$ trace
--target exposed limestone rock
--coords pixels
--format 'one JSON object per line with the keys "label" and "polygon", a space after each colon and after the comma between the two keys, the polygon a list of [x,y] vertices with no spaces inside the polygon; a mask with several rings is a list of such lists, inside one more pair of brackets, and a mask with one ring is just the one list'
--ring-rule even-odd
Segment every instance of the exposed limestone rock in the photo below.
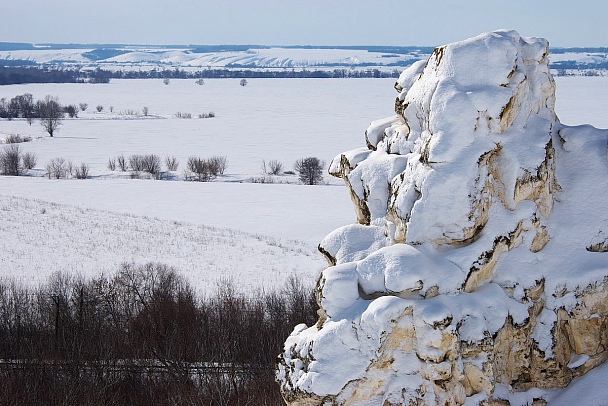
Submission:
{"label": "exposed limestone rock", "polygon": [[285,399],[289,405],[380,405],[547,404],[537,390],[562,387],[608,359],[608,211],[604,209],[608,194],[608,168],[606,154],[608,131],[588,127],[565,127],[554,113],[555,85],[548,68],[548,44],[544,39],[522,38],[514,31],[498,31],[437,48],[428,61],[415,63],[398,78],[394,116],[372,122],[365,134],[365,147],[341,154],[331,163],[330,174],[343,178],[350,191],[358,223],[345,226],[327,236],[318,247],[330,264],[320,277],[317,288],[320,320],[314,327],[298,326],[286,342],[276,373]]}

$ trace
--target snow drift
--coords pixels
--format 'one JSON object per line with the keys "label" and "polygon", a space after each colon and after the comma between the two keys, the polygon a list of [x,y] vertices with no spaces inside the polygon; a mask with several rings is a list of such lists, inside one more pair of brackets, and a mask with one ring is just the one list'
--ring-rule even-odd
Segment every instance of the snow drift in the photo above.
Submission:
{"label": "snow drift", "polygon": [[395,116],[372,122],[365,135],[366,147],[340,154],[330,165],[329,173],[342,178],[350,189],[358,224],[347,225],[326,236],[319,247],[330,263],[319,279],[317,293],[321,316],[315,326],[297,326],[285,344],[277,374],[285,400],[292,405],[471,404],[495,400],[522,403],[542,402],[543,389],[561,387],[608,359],[608,212],[604,207],[608,194],[608,131],[587,126],[569,127],[562,125],[554,113],[555,85],[548,66],[548,41],[537,38],[523,38],[515,31],[497,31],[437,48],[428,60],[416,63],[402,73],[396,84]]}

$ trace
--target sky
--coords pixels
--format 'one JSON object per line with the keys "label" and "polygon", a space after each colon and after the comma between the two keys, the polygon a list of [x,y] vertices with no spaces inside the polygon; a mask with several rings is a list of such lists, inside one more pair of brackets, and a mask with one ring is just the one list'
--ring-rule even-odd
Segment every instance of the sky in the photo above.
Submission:
{"label": "sky", "polygon": [[605,21],[608,10],[608,2],[604,0],[340,0],[72,0],[0,0],[2,4],[0,16],[0,42],[53,43],[185,44],[335,45],[351,45],[436,46],[468,38],[484,32],[505,28],[518,30],[521,35],[547,38],[555,47],[608,46],[608,25]]}

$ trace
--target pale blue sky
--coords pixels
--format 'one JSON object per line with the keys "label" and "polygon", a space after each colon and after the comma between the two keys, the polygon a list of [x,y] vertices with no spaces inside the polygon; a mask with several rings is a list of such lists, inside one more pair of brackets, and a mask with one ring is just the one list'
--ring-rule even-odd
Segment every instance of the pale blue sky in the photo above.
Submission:
{"label": "pale blue sky", "polygon": [[502,28],[517,29],[522,36],[546,37],[555,47],[590,46],[608,46],[608,1],[602,0],[373,0],[166,0],[0,0],[2,4],[0,16],[0,41],[41,43],[45,42],[64,43],[199,44],[328,45],[418,45],[435,46],[467,38],[484,32]]}

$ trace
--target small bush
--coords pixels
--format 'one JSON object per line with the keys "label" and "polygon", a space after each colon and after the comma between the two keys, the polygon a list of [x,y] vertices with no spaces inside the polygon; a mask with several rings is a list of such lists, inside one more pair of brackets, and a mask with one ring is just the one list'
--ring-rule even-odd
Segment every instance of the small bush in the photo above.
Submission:
{"label": "small bush", "polygon": [[175,115],[176,118],[191,119],[192,117],[191,113],[185,113],[177,112]]}
{"label": "small bush", "polygon": [[265,159],[262,164],[262,168],[263,174],[270,175],[281,175],[283,172],[283,165],[280,161],[276,160],[270,160],[267,165]]}
{"label": "small bush", "polygon": [[146,172],[156,177],[162,171],[161,165],[161,161],[159,156],[152,154],[146,155],[142,155],[134,154],[129,157],[129,166],[132,172],[132,178],[139,178],[139,172]]}
{"label": "small bush", "polygon": [[87,110],[88,106],[88,104],[86,103],[79,103],[79,107],[82,112],[83,110],[83,112]]}
{"label": "small bush", "polygon": [[200,78],[194,82],[198,85],[204,85],[205,81],[204,83],[204,79]]}
{"label": "small bush", "polygon": [[23,137],[19,135],[8,135],[5,140],[6,145],[7,144],[11,144],[29,142],[33,139],[29,136],[25,136]]}
{"label": "small bush", "polygon": [[69,176],[73,176],[75,171],[75,167],[72,161],[70,160],[68,160],[66,164],[67,172]]}
{"label": "small bush", "polygon": [[102,112],[104,107],[102,106],[104,105],[97,105],[96,108],[97,112]]}
{"label": "small bush", "polygon": [[116,167],[116,159],[114,158],[109,158],[107,167],[108,167],[109,170],[114,171],[115,171]]}
{"label": "small bush", "polygon": [[117,157],[117,162],[119,167],[122,172],[126,172],[128,169],[128,164],[126,158],[123,156],[125,155],[121,155]]}
{"label": "small bush", "polygon": [[35,154],[33,153],[27,152],[23,154],[22,159],[22,165],[24,170],[30,170],[34,168],[36,166],[37,162],[37,158]]}
{"label": "small bush", "polygon": [[47,176],[51,179],[58,179],[67,178],[68,174],[68,166],[64,158],[54,158],[46,164]]}
{"label": "small bush", "polygon": [[264,174],[264,175],[256,177],[248,178],[248,182],[252,183],[267,184],[272,184],[276,183],[276,182],[273,176],[271,176]]}
{"label": "small bush", "polygon": [[69,114],[67,115],[71,118],[76,118],[79,110],[78,106],[74,105],[68,105],[64,107],[64,113]]}
{"label": "small bush", "polygon": [[177,171],[179,164],[178,159],[174,156],[166,156],[165,159],[165,165],[167,169],[167,171]]}
{"label": "small bush", "polygon": [[159,156],[152,154],[148,155],[143,155],[143,163],[144,171],[155,176],[162,171],[161,164],[161,160]]}
{"label": "small bush", "polygon": [[170,81],[170,80],[169,78],[165,78],[164,80],[163,78],[163,82],[165,85],[169,85]]}
{"label": "small bush", "polygon": [[209,159],[209,161],[210,169],[214,176],[223,175],[227,167],[227,160],[225,156],[214,156]]}
{"label": "small bush", "polygon": [[0,170],[2,175],[13,176],[18,176],[22,173],[21,160],[21,153],[20,149],[18,145],[10,144],[12,145],[6,146],[0,154]]}
{"label": "small bush", "polygon": [[88,165],[82,162],[80,166],[75,168],[75,177],[78,179],[87,179],[89,176],[90,169]]}
{"label": "small bush", "polygon": [[215,117],[215,114],[212,112],[208,112],[210,113],[203,113],[198,115],[199,118],[211,118]]}
{"label": "small bush", "polygon": [[212,173],[210,169],[208,161],[194,156],[188,157],[187,166],[188,170],[192,173],[196,175],[197,179],[195,180],[202,182],[206,182],[211,180],[215,177]]}

